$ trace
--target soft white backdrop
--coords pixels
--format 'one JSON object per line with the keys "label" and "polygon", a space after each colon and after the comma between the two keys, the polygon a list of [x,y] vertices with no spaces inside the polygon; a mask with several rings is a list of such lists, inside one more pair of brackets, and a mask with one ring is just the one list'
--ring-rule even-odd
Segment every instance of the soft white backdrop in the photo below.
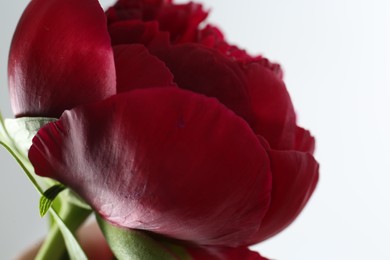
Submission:
{"label": "soft white backdrop", "polygon": [[[238,1],[202,0],[206,7],[212,9],[209,20],[221,27],[230,41],[248,49],[252,53],[260,53],[282,64],[285,70],[285,79],[295,105],[300,124],[310,129],[317,139],[316,157],[321,164],[321,176],[319,186],[307,207],[294,224],[277,236],[255,247],[264,255],[276,259],[290,260],[369,259],[390,259],[390,251],[388,247],[390,240],[390,35],[390,2],[386,0],[244,0]],[[0,259],[8,259],[45,234],[46,223],[38,215],[38,196],[16,164],[5,151],[0,150]],[[5,116],[12,117],[8,98],[6,72],[8,49],[14,28],[27,0],[7,1],[0,1],[0,108]],[[114,1],[102,1],[102,5],[107,6]]]}

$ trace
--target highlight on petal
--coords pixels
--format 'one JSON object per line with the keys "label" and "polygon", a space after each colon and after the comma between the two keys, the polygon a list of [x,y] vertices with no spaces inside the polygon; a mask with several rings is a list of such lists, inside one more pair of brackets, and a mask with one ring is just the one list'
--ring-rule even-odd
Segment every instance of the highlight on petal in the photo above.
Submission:
{"label": "highlight on petal", "polygon": [[302,210],[311,196],[317,184],[319,175],[319,166],[311,154],[307,153],[292,151],[282,151],[270,150],[269,153],[271,163],[272,179],[272,185],[271,202],[270,207],[263,220],[260,228],[255,236],[250,240],[249,244],[255,244],[269,238],[278,233],[288,226],[299,214]]}
{"label": "highlight on petal", "polygon": [[15,31],[10,50],[8,71],[10,96],[13,110],[16,116],[36,116],[59,117],[64,110],[72,108],[78,105],[103,99],[115,94],[115,70],[112,50],[106,24],[106,17],[97,0],[49,0],[32,0],[24,12]]}
{"label": "highlight on petal", "polygon": [[246,122],[222,105],[217,100],[176,88],[148,88],[135,90],[114,96],[104,101],[79,107],[64,113],[60,120],[41,129],[35,137],[28,155],[37,174],[54,178],[69,186],[90,204],[104,219],[123,227],[147,230],[167,236],[204,245],[239,246],[248,241],[258,229],[269,204],[271,188],[271,179],[268,154]]}
{"label": "highlight on petal", "polygon": [[156,57],[150,54],[144,46],[139,44],[132,44],[130,45],[119,45],[114,47],[115,60],[117,80],[117,92],[119,93],[134,89],[163,86],[176,86],[173,82],[173,76],[165,64]]}

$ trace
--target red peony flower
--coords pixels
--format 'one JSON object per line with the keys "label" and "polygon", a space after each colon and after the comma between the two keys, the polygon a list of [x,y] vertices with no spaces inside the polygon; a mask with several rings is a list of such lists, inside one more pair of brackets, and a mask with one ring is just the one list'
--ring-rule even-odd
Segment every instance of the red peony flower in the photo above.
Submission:
{"label": "red peony flower", "polygon": [[239,247],[258,243],[280,232],[296,218],[312,194],[318,179],[318,165],[313,156],[314,140],[309,132],[297,126],[293,105],[282,79],[281,67],[260,56],[254,57],[225,41],[222,34],[216,27],[200,25],[207,15],[201,5],[193,3],[178,5],[170,1],[154,0],[120,0],[104,14],[96,0],[32,0],[19,22],[11,47],[9,70],[11,100],[16,116],[61,116],[59,120],[42,128],[34,138],[29,157],[38,175],[56,179],[70,187],[90,204],[105,220],[122,227],[146,230],[199,245]]}

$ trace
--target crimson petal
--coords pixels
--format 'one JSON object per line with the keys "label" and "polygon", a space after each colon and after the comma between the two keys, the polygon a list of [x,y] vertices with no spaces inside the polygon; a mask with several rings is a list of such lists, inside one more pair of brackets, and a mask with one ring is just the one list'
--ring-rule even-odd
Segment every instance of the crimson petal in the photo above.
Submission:
{"label": "crimson petal", "polygon": [[278,233],[290,224],[299,214],[306,204],[314,190],[318,181],[318,176],[319,165],[309,153],[305,153],[293,151],[280,151],[270,150],[269,153],[271,163],[272,179],[272,185],[271,202],[269,210],[263,220],[260,228],[256,235],[251,240],[249,244],[254,244],[262,241]]}
{"label": "crimson petal", "polygon": [[11,47],[9,59],[9,84],[12,107],[16,116],[38,116],[59,117],[64,110],[72,108],[77,105],[99,100],[115,94],[115,71],[113,55],[107,30],[105,15],[97,0],[50,0],[32,0],[28,6],[22,16],[15,32]]}
{"label": "crimson petal", "polygon": [[114,47],[115,61],[117,80],[117,92],[119,93],[138,88],[156,87],[163,86],[176,86],[173,82],[173,77],[169,70],[162,61],[150,54],[144,46],[139,44],[134,44],[130,45],[120,45]]}
{"label": "crimson petal", "polygon": [[199,44],[188,43],[174,46],[168,49],[158,51],[154,54],[164,61],[174,76],[175,81],[179,87],[203,94],[210,97],[215,97],[223,104],[232,110],[238,115],[244,118],[247,122],[251,123],[251,109],[249,104],[249,99],[247,91],[245,75],[237,64],[233,62],[215,50],[209,49]]}
{"label": "crimson petal", "polygon": [[29,156],[37,174],[57,179],[72,188],[101,214],[106,220],[124,227],[148,230],[179,239],[192,241],[198,244],[236,246],[243,244],[258,230],[261,220],[268,208],[271,185],[268,156],[264,148],[245,121],[220,104],[217,100],[176,88],[150,88],[134,90],[115,96],[104,101],[79,107],[64,113],[59,121],[47,125],[39,131],[29,152]]}
{"label": "crimson petal", "polygon": [[170,47],[169,37],[169,33],[159,31],[158,27],[158,23],[154,21],[150,22],[145,22],[138,20],[130,20],[128,21],[123,21],[114,23],[109,25],[108,29],[111,39],[112,44],[113,46],[117,45],[139,43],[145,45],[149,49],[164,49]]}
{"label": "crimson petal", "polygon": [[297,127],[296,130],[295,144],[295,148],[294,150],[305,152],[310,152],[308,153],[313,154],[315,149],[315,140],[313,136],[311,135],[309,131],[304,129],[300,127]]}
{"label": "crimson petal", "polygon": [[109,24],[125,20],[141,19],[147,21],[155,19],[161,9],[164,5],[171,4],[171,0],[118,0],[114,6],[109,8],[106,12]]}
{"label": "crimson petal", "polygon": [[198,31],[198,27],[201,22],[208,16],[208,13],[204,11],[202,5],[191,2],[186,4],[169,4],[163,5],[158,14],[156,18],[159,23],[161,31],[168,31],[170,34],[172,42],[177,43],[191,42],[195,41]]}
{"label": "crimson petal", "polygon": [[295,112],[289,95],[283,81],[279,78],[270,70],[268,68],[257,62],[251,62],[246,64],[242,64],[242,68],[247,78],[247,90],[249,94],[251,107],[254,113],[255,120],[251,125],[256,133],[266,138],[270,145],[273,149],[288,150],[294,148],[295,141],[296,119]]}

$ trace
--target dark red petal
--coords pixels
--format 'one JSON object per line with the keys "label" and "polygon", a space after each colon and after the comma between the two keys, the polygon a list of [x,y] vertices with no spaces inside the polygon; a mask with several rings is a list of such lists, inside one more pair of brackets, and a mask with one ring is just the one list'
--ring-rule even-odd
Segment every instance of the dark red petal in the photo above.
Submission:
{"label": "dark red petal", "polygon": [[275,76],[275,74],[258,62],[252,62],[241,66],[246,75],[248,84],[247,85],[248,96],[250,97],[250,103],[255,119],[253,123],[251,124],[255,132],[265,138],[273,149],[293,149],[295,142],[296,119],[294,109],[290,97],[282,80]]}
{"label": "dark red petal", "polygon": [[115,71],[113,55],[106,26],[106,18],[97,0],[50,0],[33,0],[27,7],[20,20],[14,35],[9,56],[9,83],[10,93],[13,110],[16,116],[36,116],[59,117],[64,110],[72,108],[78,105],[103,99],[115,93]]}
{"label": "dark red petal", "polygon": [[283,79],[283,72],[280,65],[276,63],[271,62],[266,58],[260,55],[256,56],[252,56],[242,49],[234,45],[229,44],[225,39],[223,33],[216,27],[212,25],[207,25],[206,27],[199,31],[197,37],[196,42],[200,43],[208,47],[216,50],[220,52],[227,57],[235,61],[238,61],[245,64],[252,62],[258,63],[267,69],[271,70],[278,78]]}
{"label": "dark red petal", "polygon": [[310,132],[300,127],[297,127],[296,130],[295,146],[294,150],[300,151],[303,152],[307,152],[311,154],[313,154],[315,149],[315,140],[313,136],[311,136]]}
{"label": "dark red petal", "polygon": [[191,42],[195,41],[198,31],[199,24],[207,17],[208,13],[204,11],[202,5],[194,3],[180,4],[173,4],[169,1],[154,0],[150,1],[144,0],[119,0],[115,5],[107,10],[106,14],[108,18],[108,23],[111,24],[122,21],[140,20],[145,21],[157,21],[161,30],[164,31],[169,32],[172,42],[177,43]]}
{"label": "dark red petal", "polygon": [[227,58],[218,52],[198,44],[181,44],[168,49],[162,50],[156,53],[159,58],[164,61],[174,76],[175,81],[179,87],[203,94],[210,97],[215,97],[223,104],[232,110],[238,115],[242,117],[250,123],[251,119],[251,109],[248,96],[245,75],[238,65]]}
{"label": "dark red petal", "polygon": [[270,150],[269,153],[271,163],[272,179],[272,191],[270,208],[263,220],[260,228],[256,235],[251,239],[249,244],[254,244],[262,241],[276,234],[288,226],[299,214],[306,204],[313,192],[318,181],[318,176],[319,165],[309,153],[305,153],[293,151],[280,151]]}
{"label": "dark red petal", "polygon": [[216,100],[176,88],[149,88],[134,90],[115,96],[104,101],[79,107],[64,113],[59,121],[47,125],[39,131],[29,152],[29,157],[38,175],[53,177],[71,187],[107,220],[124,227],[148,230],[179,239],[192,241],[199,244],[212,245],[238,246],[248,241],[258,229],[262,218],[268,208],[271,185],[268,154],[246,123]]}
{"label": "dark red petal", "polygon": [[169,70],[162,61],[150,54],[144,46],[139,44],[133,44],[129,45],[119,45],[114,47],[115,61],[117,80],[117,92],[119,93],[138,88],[144,88],[160,86],[176,86],[173,82],[173,77]]}
{"label": "dark red petal", "polygon": [[106,13],[108,20],[109,24],[120,21],[129,20],[140,19],[146,21],[155,20],[161,8],[165,5],[171,4],[171,0],[118,0],[118,2],[112,7],[108,9]]}
{"label": "dark red petal", "polygon": [[145,22],[138,20],[133,20],[129,21],[118,22],[110,25],[108,28],[113,46],[123,44],[128,44],[139,43],[145,45],[149,49],[156,49],[167,48],[170,46],[168,33],[159,31],[157,22]]}
{"label": "dark red petal", "polygon": [[225,247],[217,248],[219,247],[187,247],[187,251],[191,256],[195,260],[269,260],[258,253],[250,250],[246,247],[231,248]]}
{"label": "dark red petal", "polygon": [[198,30],[199,25],[208,15],[208,13],[204,11],[202,5],[190,2],[186,4],[173,4],[165,5],[160,9],[158,14],[156,18],[159,23],[161,31],[168,31],[171,37],[171,41],[175,43],[180,43],[191,42],[195,41]]}

